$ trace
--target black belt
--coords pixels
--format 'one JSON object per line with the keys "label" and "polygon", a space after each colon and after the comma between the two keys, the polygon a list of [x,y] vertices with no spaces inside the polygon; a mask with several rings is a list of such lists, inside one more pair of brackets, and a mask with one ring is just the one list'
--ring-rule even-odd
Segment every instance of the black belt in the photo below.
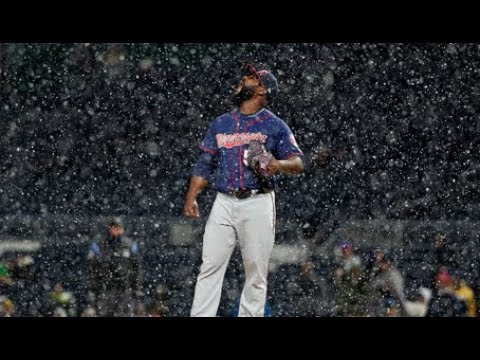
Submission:
{"label": "black belt", "polygon": [[269,193],[273,191],[273,189],[269,189],[264,188],[260,189],[256,189],[236,190],[232,190],[224,194],[234,196],[238,199],[245,199],[256,195]]}

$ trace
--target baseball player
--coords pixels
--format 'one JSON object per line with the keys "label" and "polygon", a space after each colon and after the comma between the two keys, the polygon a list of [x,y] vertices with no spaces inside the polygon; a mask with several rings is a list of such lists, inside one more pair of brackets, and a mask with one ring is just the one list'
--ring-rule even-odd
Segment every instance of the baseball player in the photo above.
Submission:
{"label": "baseball player", "polygon": [[200,147],[201,153],[194,169],[184,207],[185,216],[196,219],[200,216],[197,197],[213,178],[215,186],[218,192],[205,228],[203,243],[202,265],[197,280],[191,315],[195,317],[211,317],[216,316],[220,301],[223,281],[229,261],[238,240],[243,260],[245,272],[245,282],[239,305],[239,317],[253,316],[263,317],[266,302],[268,266],[275,238],[275,173],[298,174],[303,171],[303,155],[288,125],[265,108],[267,101],[272,99],[278,92],[278,83],[273,74],[266,70],[257,71],[253,65],[246,65],[246,72],[234,94],[233,99],[238,108],[217,118],[212,122]]}

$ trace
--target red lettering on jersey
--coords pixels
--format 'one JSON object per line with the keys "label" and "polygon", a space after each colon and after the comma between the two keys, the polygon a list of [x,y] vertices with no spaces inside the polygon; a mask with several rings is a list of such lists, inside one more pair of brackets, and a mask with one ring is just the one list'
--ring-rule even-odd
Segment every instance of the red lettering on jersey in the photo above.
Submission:
{"label": "red lettering on jersey", "polygon": [[216,136],[218,148],[225,148],[230,149],[236,147],[242,146],[248,144],[252,141],[259,141],[265,143],[268,136],[261,133],[238,133],[236,134],[219,134]]}

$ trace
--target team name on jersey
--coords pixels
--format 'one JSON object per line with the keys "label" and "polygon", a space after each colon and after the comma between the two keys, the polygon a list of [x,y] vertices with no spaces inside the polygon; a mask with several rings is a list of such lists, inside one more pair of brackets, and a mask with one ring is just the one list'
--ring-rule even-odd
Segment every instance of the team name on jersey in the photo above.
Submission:
{"label": "team name on jersey", "polygon": [[242,146],[248,144],[252,141],[259,141],[264,144],[268,136],[261,133],[238,133],[236,134],[220,134],[216,135],[217,143],[218,148],[225,148],[230,149],[236,147]]}

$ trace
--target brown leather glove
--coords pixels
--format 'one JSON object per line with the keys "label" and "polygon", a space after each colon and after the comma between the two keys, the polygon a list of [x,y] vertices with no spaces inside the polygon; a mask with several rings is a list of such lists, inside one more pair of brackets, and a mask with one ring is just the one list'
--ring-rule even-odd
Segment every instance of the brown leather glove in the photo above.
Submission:
{"label": "brown leather glove", "polygon": [[267,179],[271,177],[268,174],[268,166],[270,162],[274,157],[271,153],[267,151],[262,143],[258,141],[251,141],[245,155],[246,164],[251,168],[254,173],[262,178]]}

